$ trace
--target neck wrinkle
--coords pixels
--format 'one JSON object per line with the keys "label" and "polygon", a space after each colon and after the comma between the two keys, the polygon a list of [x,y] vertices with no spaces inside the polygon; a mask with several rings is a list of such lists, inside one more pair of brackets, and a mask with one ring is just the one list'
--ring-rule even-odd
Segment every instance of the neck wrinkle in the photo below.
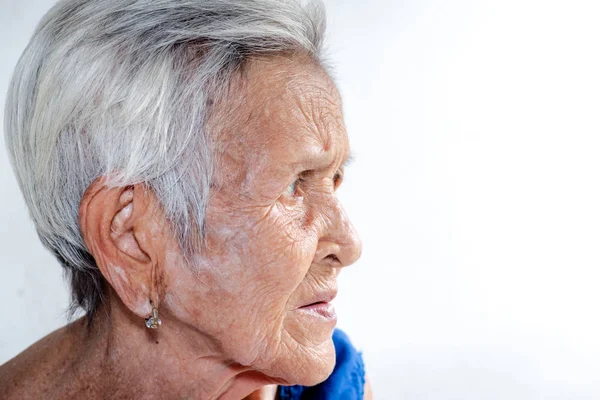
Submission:
{"label": "neck wrinkle", "polygon": [[117,296],[111,291],[106,305],[97,310],[92,325],[85,324],[86,334],[76,369],[91,378],[102,381],[103,394],[127,398],[169,399],[176,398],[239,400],[257,392],[266,394],[260,395],[260,399],[274,399],[272,385],[266,391],[261,388],[278,383],[275,380],[224,358],[215,348],[214,341],[209,338],[188,340],[182,328],[172,324],[170,319],[155,331],[145,327],[144,321],[127,309]]}

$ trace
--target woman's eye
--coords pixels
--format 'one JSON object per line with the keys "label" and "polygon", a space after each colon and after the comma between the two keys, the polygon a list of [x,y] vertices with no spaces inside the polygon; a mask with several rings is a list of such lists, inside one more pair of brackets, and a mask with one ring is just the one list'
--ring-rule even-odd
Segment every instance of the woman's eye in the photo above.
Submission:
{"label": "woman's eye", "polygon": [[300,192],[298,187],[301,181],[300,177],[293,182],[286,188],[286,194],[290,196],[300,197]]}
{"label": "woman's eye", "polygon": [[286,194],[290,196],[294,196],[297,190],[298,182],[298,180],[297,180],[289,184],[286,190]]}

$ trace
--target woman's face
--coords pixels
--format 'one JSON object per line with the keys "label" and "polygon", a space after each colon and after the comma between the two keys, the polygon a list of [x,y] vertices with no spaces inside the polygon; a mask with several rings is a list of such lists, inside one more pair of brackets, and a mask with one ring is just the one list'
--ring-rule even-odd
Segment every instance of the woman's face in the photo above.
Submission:
{"label": "woman's face", "polygon": [[361,254],[361,243],[334,192],[342,181],[344,163],[349,155],[349,147],[342,116],[341,100],[335,86],[320,68],[301,57],[285,58],[252,59],[240,74],[210,125],[218,145],[216,170],[205,222],[206,243],[190,268],[182,267],[176,256],[167,257],[164,296],[161,308],[185,325],[191,342],[200,338],[229,360],[285,382],[312,385],[324,380],[335,366],[335,353],[331,337],[336,322],[335,314],[327,304],[306,307],[311,304],[330,301],[337,291],[336,280],[340,268],[356,261]]}

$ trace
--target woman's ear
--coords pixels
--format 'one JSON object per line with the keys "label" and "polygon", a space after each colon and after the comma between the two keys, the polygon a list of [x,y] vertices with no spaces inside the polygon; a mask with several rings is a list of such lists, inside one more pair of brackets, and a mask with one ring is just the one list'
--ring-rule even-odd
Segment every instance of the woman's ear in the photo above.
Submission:
{"label": "woman's ear", "polygon": [[143,318],[151,314],[152,307],[149,300],[157,298],[156,276],[159,258],[161,254],[160,245],[161,241],[156,233],[157,219],[162,214],[156,212],[158,201],[152,192],[140,184],[124,187],[106,187],[104,178],[99,178],[88,187],[80,203],[79,216],[80,228],[85,242],[102,274],[128,309]]}

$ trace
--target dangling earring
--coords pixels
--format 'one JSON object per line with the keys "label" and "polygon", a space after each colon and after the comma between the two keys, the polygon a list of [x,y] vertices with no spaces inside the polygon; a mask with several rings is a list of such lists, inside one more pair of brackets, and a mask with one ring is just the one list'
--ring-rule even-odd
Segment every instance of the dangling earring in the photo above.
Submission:
{"label": "dangling earring", "polygon": [[147,328],[153,329],[157,329],[162,323],[162,322],[158,315],[158,310],[156,307],[152,306],[152,316],[146,319],[145,320],[145,324]]}

